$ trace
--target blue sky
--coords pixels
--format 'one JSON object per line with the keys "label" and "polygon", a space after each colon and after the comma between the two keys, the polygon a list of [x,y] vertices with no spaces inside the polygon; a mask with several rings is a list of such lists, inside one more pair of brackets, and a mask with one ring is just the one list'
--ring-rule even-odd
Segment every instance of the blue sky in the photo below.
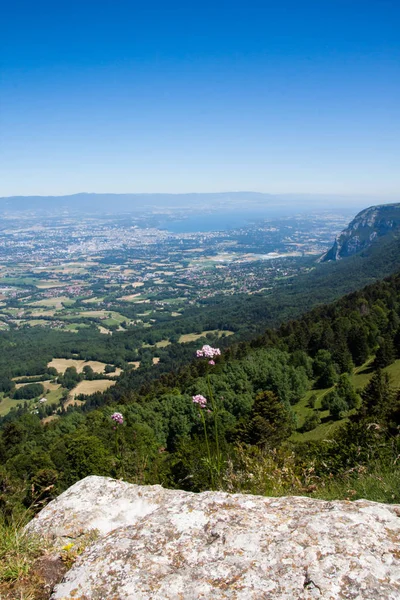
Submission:
{"label": "blue sky", "polygon": [[351,0],[209,1],[164,2],[116,0],[23,1],[3,2],[0,26],[0,195],[65,194],[79,192],[165,192],[250,190],[277,193],[291,192],[365,194],[400,199],[400,2],[396,0]]}

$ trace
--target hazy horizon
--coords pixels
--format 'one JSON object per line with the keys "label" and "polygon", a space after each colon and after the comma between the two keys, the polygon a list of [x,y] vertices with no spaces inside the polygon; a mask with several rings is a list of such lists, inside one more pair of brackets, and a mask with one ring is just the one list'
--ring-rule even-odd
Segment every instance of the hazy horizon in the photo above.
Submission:
{"label": "hazy horizon", "polygon": [[366,196],[294,194],[278,195],[242,191],[244,192],[171,194],[165,193],[124,194],[102,193],[79,193],[71,195],[50,196],[22,196],[0,197],[0,216],[30,215],[34,217],[59,217],[64,214],[101,217],[123,215],[139,216],[153,215],[159,225],[171,224],[171,219],[176,221],[177,231],[181,229],[181,221],[191,222],[190,231],[204,226],[207,230],[220,229],[222,223],[232,226],[242,226],[250,222],[269,221],[299,215],[332,213],[346,215],[350,221],[361,211],[373,206],[399,203],[399,198],[378,198],[374,196]]}
{"label": "hazy horizon", "polygon": [[[266,196],[273,198],[308,198],[315,199],[319,198],[356,199],[354,200],[372,199],[376,198],[378,194],[366,193],[335,193],[323,192],[285,192],[277,193],[261,190],[232,189],[220,190],[212,190],[205,192],[193,190],[182,191],[184,192],[164,191],[144,191],[140,190],[136,191],[129,191],[116,192],[111,190],[99,191],[84,191],[80,190],[72,193],[56,193],[38,194],[34,193],[24,194],[20,194],[0,195],[0,199],[25,198],[58,198],[80,196],[103,196],[107,195],[112,196],[171,196],[222,195],[235,195],[244,194]],[[389,200],[392,198],[400,198],[400,192],[391,194],[379,194],[379,197]]]}

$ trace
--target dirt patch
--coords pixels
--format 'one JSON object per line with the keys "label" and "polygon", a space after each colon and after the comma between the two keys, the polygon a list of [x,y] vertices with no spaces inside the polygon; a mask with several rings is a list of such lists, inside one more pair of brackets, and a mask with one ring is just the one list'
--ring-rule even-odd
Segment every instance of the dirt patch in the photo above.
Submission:
{"label": "dirt patch", "polygon": [[51,381],[47,380],[42,382],[41,382],[45,389],[45,391],[48,390],[53,391],[57,390],[61,387],[60,384],[56,383],[52,383]]}
{"label": "dirt patch", "polygon": [[10,583],[0,583],[0,600],[49,600],[55,585],[61,581],[68,569],[67,565],[63,562],[59,554],[55,555],[43,555],[34,562],[27,576],[19,578],[16,582]]}
{"label": "dirt patch", "polygon": [[49,416],[44,418],[40,421],[44,424],[46,424],[59,419],[60,418],[59,415],[51,415]]}
{"label": "dirt patch", "polygon": [[124,301],[134,301],[134,299],[141,296],[140,292],[135,294],[132,294],[120,297],[119,300]]}
{"label": "dirt patch", "polygon": [[103,380],[82,381],[71,391],[69,395],[69,399],[73,400],[81,394],[89,395],[98,392],[102,392],[112,386],[117,382],[106,379]]}
{"label": "dirt patch", "polygon": [[206,330],[199,334],[196,333],[186,334],[181,335],[179,339],[179,343],[186,343],[198,340],[199,339],[206,336],[208,334],[217,334],[219,338],[220,337],[225,334],[225,336],[229,336],[234,334],[234,332],[229,330]]}
{"label": "dirt patch", "polygon": [[107,335],[111,334],[111,331],[102,326],[99,326],[98,328],[100,333],[103,334]]}
{"label": "dirt patch", "polygon": [[59,555],[45,555],[37,560],[34,566],[34,570],[43,581],[42,587],[43,593],[42,598],[49,598],[55,585],[60,582],[67,571],[68,567]]}
{"label": "dirt patch", "polygon": [[[104,373],[105,363],[98,361],[86,361],[79,359],[74,359],[56,358],[47,364],[48,367],[53,367],[60,373],[64,373],[68,367],[75,367],[78,373],[82,373],[84,366],[90,366],[96,374],[100,374]],[[117,368],[116,371],[111,375],[120,375],[123,369]]]}
{"label": "dirt patch", "polygon": [[60,296],[62,297],[48,298],[30,303],[29,306],[38,306],[53,307],[59,310],[64,307],[63,306],[64,301],[65,302],[69,302],[70,300],[71,299],[65,296]]}
{"label": "dirt patch", "polygon": [[139,368],[140,366],[140,361],[132,361],[127,364],[133,365],[135,369]]}

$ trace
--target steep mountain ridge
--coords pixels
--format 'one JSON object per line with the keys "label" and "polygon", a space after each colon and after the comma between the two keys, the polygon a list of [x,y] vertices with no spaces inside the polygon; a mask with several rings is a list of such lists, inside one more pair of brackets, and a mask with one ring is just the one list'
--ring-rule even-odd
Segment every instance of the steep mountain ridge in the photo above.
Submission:
{"label": "steep mountain ridge", "polygon": [[373,245],[378,239],[387,236],[392,237],[398,235],[400,230],[400,203],[372,206],[360,212],[341,233],[336,239],[331,249],[321,257],[320,262],[335,261],[357,254]]}

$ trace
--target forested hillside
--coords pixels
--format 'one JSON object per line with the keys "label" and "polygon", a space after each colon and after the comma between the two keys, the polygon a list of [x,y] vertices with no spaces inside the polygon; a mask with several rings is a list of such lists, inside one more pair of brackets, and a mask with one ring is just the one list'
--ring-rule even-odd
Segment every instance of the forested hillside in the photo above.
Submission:
{"label": "forested hillside", "polygon": [[[142,368],[133,375],[136,386],[186,364],[195,350],[195,345],[189,343],[181,344],[176,342],[181,334],[206,331],[232,331],[236,335],[218,341],[224,348],[239,340],[251,340],[267,327],[275,327],[288,320],[301,315],[315,306],[324,305],[347,293],[395,272],[400,268],[400,241],[390,236],[378,244],[340,262],[315,264],[310,259],[311,271],[292,280],[285,280],[270,293],[224,297],[205,298],[200,308],[188,308],[179,320],[162,322],[149,329],[137,327],[133,330],[117,331],[107,337],[101,334],[93,324],[76,332],[43,329],[39,327],[2,331],[0,338],[0,387],[11,385],[11,379],[18,376],[41,376],[46,374],[48,362],[54,357],[77,358],[85,360],[97,360],[130,370],[129,362],[140,361]],[[152,357],[151,346],[168,339],[170,344],[157,348],[157,356],[161,359],[156,369],[152,368]],[[210,333],[208,337],[211,344],[217,341]]]}
{"label": "forested hillside", "polygon": [[[154,381],[142,380],[138,372],[126,372],[107,393],[92,395],[81,407],[71,407],[56,419],[46,423],[23,407],[3,418],[0,439],[1,482],[0,501],[3,510],[10,514],[18,507],[33,505],[37,508],[75,481],[89,474],[110,475],[141,483],[155,483],[197,491],[211,488],[272,494],[307,493],[319,496],[370,497],[387,501],[399,501],[398,471],[400,408],[398,391],[400,378],[391,381],[387,373],[400,357],[400,274],[346,296],[332,304],[316,308],[298,320],[287,322],[278,329],[270,329],[252,341],[239,343],[222,352],[207,345],[190,363]],[[356,389],[352,379],[355,369],[365,375],[365,389]],[[318,429],[325,423],[334,424],[328,437],[318,435]],[[299,406],[303,406],[306,398],[308,418],[301,423]],[[303,443],[302,436],[311,431],[317,432],[312,442]]]}

